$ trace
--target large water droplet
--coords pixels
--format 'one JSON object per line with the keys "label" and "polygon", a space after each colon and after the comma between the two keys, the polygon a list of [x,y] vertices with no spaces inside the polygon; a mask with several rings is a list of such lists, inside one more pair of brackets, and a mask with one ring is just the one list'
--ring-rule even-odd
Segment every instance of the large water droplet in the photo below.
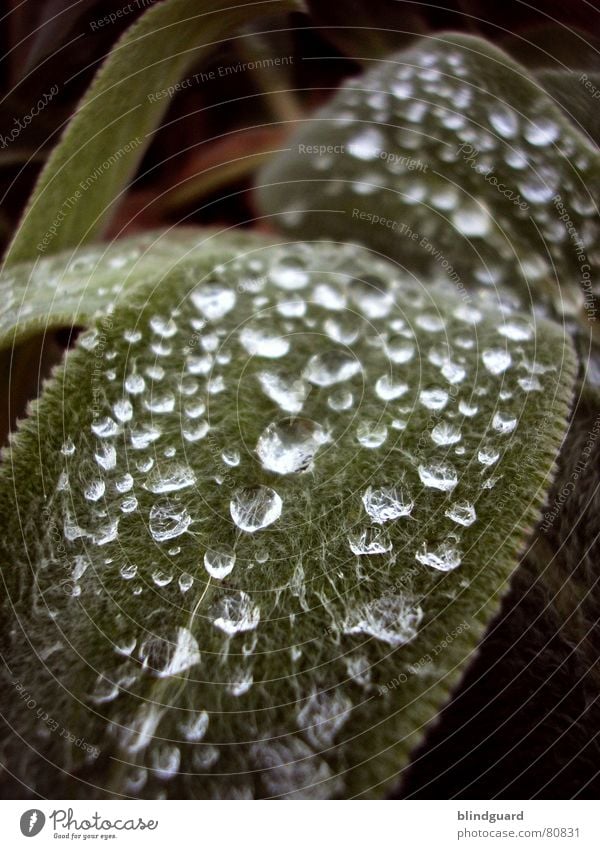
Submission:
{"label": "large water droplet", "polygon": [[310,358],[302,376],[311,383],[318,386],[330,386],[348,380],[361,371],[361,364],[356,358],[343,351],[333,350],[318,354]]}
{"label": "large water droplet", "polygon": [[384,444],[388,435],[388,431],[387,427],[384,423],[367,420],[363,420],[358,425],[356,433],[358,442],[364,447],[371,449],[377,448]]}
{"label": "large water droplet", "polygon": [[229,636],[256,629],[260,620],[260,609],[253,603],[251,597],[246,593],[241,591],[235,595],[226,596],[218,600],[211,611],[215,618],[214,625]]}
{"label": "large water droplet", "polygon": [[482,355],[482,360],[485,367],[491,374],[498,375],[504,372],[511,365],[512,359],[510,353],[504,349],[500,348],[494,348],[492,349],[486,349]]}
{"label": "large water droplet", "polygon": [[313,747],[319,751],[331,746],[337,734],[350,717],[352,703],[349,698],[338,691],[331,692],[314,692],[299,713],[297,717],[297,724]]}
{"label": "large water droplet", "polygon": [[180,674],[199,662],[201,658],[198,644],[195,638],[187,628],[178,627],[172,638],[161,637],[153,635],[144,640],[140,647],[139,656],[144,669],[148,670],[158,677],[167,677]]}
{"label": "large water droplet", "polygon": [[378,397],[384,401],[390,401],[402,397],[408,390],[408,385],[404,382],[395,379],[389,375],[382,375],[376,382],[375,387],[375,391]]}
{"label": "large water droplet", "polygon": [[458,483],[458,479],[456,470],[450,463],[432,462],[433,463],[419,465],[418,472],[422,483],[427,487],[437,489],[446,492],[453,490]]}
{"label": "large water droplet", "polygon": [[239,336],[241,343],[249,355],[275,359],[281,357],[288,353],[290,346],[289,340],[269,330],[267,326],[258,324],[253,326],[249,325],[242,329]]}
{"label": "large water droplet", "polygon": [[461,433],[459,429],[453,425],[446,422],[440,422],[432,428],[431,436],[432,440],[436,445],[445,446],[455,444],[461,440]]}
{"label": "large water droplet", "polygon": [[162,499],[153,505],[150,511],[149,518],[149,525],[150,531],[154,540],[159,542],[171,539],[181,535],[185,532],[191,523],[191,518],[186,509],[168,499]]}
{"label": "large water droplet", "polygon": [[344,624],[344,633],[349,635],[356,634],[366,634],[393,646],[406,644],[415,638],[423,615],[421,608],[410,599],[403,595],[392,595],[376,599],[362,606],[348,616]]}
{"label": "large water droplet", "polygon": [[432,388],[434,389],[422,390],[420,393],[419,397],[421,404],[428,409],[438,411],[443,409],[447,404],[449,396],[447,392],[440,388]]}
{"label": "large water droplet", "polygon": [[445,512],[445,516],[461,526],[468,527],[476,521],[476,512],[474,507],[470,502],[464,501],[460,501],[452,504]]}
{"label": "large water droplet", "polygon": [[350,548],[353,553],[359,556],[366,555],[377,555],[386,553],[391,551],[393,547],[392,543],[386,532],[381,525],[374,525],[359,529],[349,534],[348,539],[348,543]]}
{"label": "large water droplet", "polygon": [[492,427],[501,434],[508,434],[514,431],[517,425],[517,418],[513,415],[505,412],[497,411],[494,415],[492,421]]}
{"label": "large water droplet", "polygon": [[298,378],[276,372],[262,371],[258,375],[261,386],[266,395],[285,411],[296,414],[301,412],[304,402],[310,391],[308,384]]}
{"label": "large water droplet", "polygon": [[181,490],[194,485],[196,481],[195,475],[192,469],[187,466],[176,464],[169,464],[163,467],[155,467],[148,476],[144,484],[144,488],[149,491],[157,494]]}
{"label": "large water droplet", "polygon": [[414,506],[414,502],[404,484],[399,484],[394,486],[377,488],[369,487],[361,497],[366,511],[374,523],[384,523],[410,514]]}
{"label": "large water droplet", "polygon": [[231,573],[234,567],[236,559],[236,554],[232,547],[223,544],[216,547],[212,547],[207,550],[204,556],[204,565],[210,576],[218,580],[221,580]]}
{"label": "large water droplet", "polygon": [[286,474],[302,472],[309,469],[318,450],[329,439],[328,435],[319,424],[309,420],[296,418],[291,418],[275,423],[271,423],[263,432],[259,438],[256,449],[257,454],[264,468],[279,474]]}
{"label": "large water droplet", "polygon": [[236,301],[236,295],[233,290],[222,285],[216,284],[206,284],[199,287],[191,293],[191,299],[194,305],[208,321],[216,321],[220,319],[233,309]]}
{"label": "large water droplet", "polygon": [[450,542],[444,542],[431,548],[427,543],[423,543],[422,548],[417,552],[415,556],[418,562],[435,569],[439,571],[450,571],[458,567],[461,562],[461,554]]}

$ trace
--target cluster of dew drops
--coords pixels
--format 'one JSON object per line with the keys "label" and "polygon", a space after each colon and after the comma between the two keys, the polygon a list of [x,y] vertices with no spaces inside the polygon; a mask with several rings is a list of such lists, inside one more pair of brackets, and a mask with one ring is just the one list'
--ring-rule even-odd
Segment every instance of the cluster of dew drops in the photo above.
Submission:
{"label": "cluster of dew drops", "polygon": [[[176,308],[149,316],[120,332],[126,359],[109,342],[104,353],[107,404],[89,425],[97,473],[82,483],[77,478],[78,436],[70,433],[60,448],[65,462],[57,490],[68,497],[72,486],[82,486],[88,513],[77,517],[70,497],[65,498],[63,534],[69,543],[79,539],[109,566],[115,562],[121,524],[140,511],[139,489],[155,499],[144,519],[150,537],[176,561],[181,537],[191,530],[195,517],[183,498],[197,486],[197,467],[212,460],[202,453],[211,436],[210,406],[224,402],[236,386],[235,364],[244,361],[244,377],[268,402],[272,411],[253,446],[229,444],[222,448],[214,477],[215,492],[219,492],[225,475],[249,464],[272,482],[227,490],[227,513],[236,535],[256,535],[280,522],[286,511],[285,482],[292,476],[309,486],[323,451],[335,451],[339,432],[347,433],[356,451],[376,457],[392,443],[411,436],[411,416],[417,411],[436,422],[425,435],[427,449],[422,457],[401,458],[395,482],[374,480],[352,496],[362,519],[345,534],[348,557],[393,557],[390,527],[419,517],[416,506],[424,492],[439,498],[444,515],[456,532],[434,544],[424,541],[413,551],[415,563],[436,573],[456,570],[461,562],[457,536],[477,523],[476,498],[452,500],[461,476],[458,465],[468,459],[462,425],[476,422],[480,438],[471,461],[478,469],[478,493],[491,489],[498,479],[488,473],[501,458],[504,442],[518,429],[518,404],[541,390],[547,369],[534,361],[526,347],[535,341],[531,322],[509,312],[484,336],[495,343],[480,347],[477,327],[485,320],[481,311],[446,292],[440,296],[447,314],[433,307],[430,294],[360,248],[325,244],[270,247],[222,265],[192,287]],[[346,635],[368,635],[390,646],[401,646],[416,637],[423,614],[419,604],[406,593],[395,593],[354,606],[342,625]],[[129,638],[115,648],[122,657],[136,653],[141,665],[160,677],[180,675],[200,661],[200,646],[190,630],[182,625],[166,637]],[[226,639],[256,633],[261,620],[261,609],[248,592],[226,590],[211,603],[211,623]],[[349,706],[337,689],[331,696],[315,691],[298,715],[299,727],[322,728],[310,744],[324,746],[326,732],[335,735]],[[215,542],[199,554],[198,565],[219,586],[236,568],[236,547]],[[147,745],[161,717],[152,706],[144,706],[120,742],[130,754]],[[113,675],[101,675],[92,698],[99,704],[116,698],[122,685]],[[158,770],[173,775],[179,767],[179,748],[157,748]],[[238,668],[227,692],[239,698],[253,686],[250,666]],[[140,594],[145,579],[137,565],[125,559],[119,573]],[[203,711],[185,726],[186,739],[199,741],[205,735],[209,719]],[[79,594],[91,557],[78,554],[73,570],[74,595]],[[377,420],[361,416],[358,385],[382,413]],[[365,681],[369,673],[364,657],[347,660],[352,678]],[[209,768],[219,754],[214,747],[201,748],[195,768]],[[199,575],[192,569],[178,575],[179,591],[188,593]],[[92,353],[99,347],[99,331],[89,331],[79,343]],[[171,584],[175,577],[167,570],[156,570],[151,579],[158,588]],[[304,333],[313,340],[306,357],[293,356]],[[306,415],[316,397],[327,412],[317,421]],[[190,333],[198,333],[199,346],[189,347]],[[268,543],[256,559],[268,560]],[[515,373],[508,390],[507,374]]]}
{"label": "cluster of dew drops", "polygon": [[[482,90],[475,60],[450,45],[436,45],[435,50],[420,47],[404,62],[378,63],[376,68],[344,85],[324,116],[313,134],[326,133],[331,148],[344,151],[297,158],[308,163],[316,174],[328,177],[314,190],[325,194],[324,208],[349,196],[358,211],[387,211],[398,222],[410,222],[410,231],[426,239],[425,248],[417,248],[423,258],[429,249],[443,247],[446,256],[454,258],[459,248],[461,268],[469,267],[477,282],[490,286],[513,285],[524,277],[529,286],[544,294],[543,282],[554,275],[554,269],[578,268],[579,257],[570,234],[553,203],[557,196],[564,198],[575,225],[578,243],[594,264],[598,257],[598,225],[595,201],[588,190],[595,155],[550,113],[546,95],[525,107],[527,114]],[[292,228],[304,226],[309,216],[298,183],[288,186],[282,218]],[[360,242],[376,238],[378,226],[347,215],[338,218],[340,227],[349,227]],[[582,308],[583,294],[573,287],[553,299],[553,308],[571,315]],[[528,250],[511,243],[506,234],[520,244],[520,221],[529,226],[532,219],[542,239],[535,249],[528,229]],[[404,258],[411,249],[411,240],[405,235],[396,236]],[[370,229],[369,235],[355,229],[360,227]],[[435,257],[430,267],[440,267]],[[311,208],[315,206],[315,196],[310,197]]]}

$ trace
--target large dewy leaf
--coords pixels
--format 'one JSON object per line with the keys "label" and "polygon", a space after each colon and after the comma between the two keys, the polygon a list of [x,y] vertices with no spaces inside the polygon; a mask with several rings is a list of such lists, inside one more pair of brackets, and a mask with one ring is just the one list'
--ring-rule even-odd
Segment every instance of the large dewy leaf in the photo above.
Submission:
{"label": "large dewy leaf", "polygon": [[60,797],[338,797],[383,795],[455,684],[498,605],[527,533],[538,517],[564,430],[575,368],[571,346],[558,326],[499,309],[487,291],[479,298],[461,298],[451,285],[421,284],[365,249],[322,242],[264,246],[242,254],[225,246],[217,266],[201,257],[140,289],[80,341],[15,437],[0,475],[0,513],[4,518],[0,560],[4,589],[1,625],[5,792]]}
{"label": "large dewy leaf", "polygon": [[[559,315],[577,316],[586,321],[595,322],[600,234],[597,200],[600,183],[600,161],[597,148],[586,139],[526,71],[505,54],[480,39],[450,34],[421,39],[410,49],[375,63],[365,75],[349,81],[336,96],[292,137],[289,152],[272,161],[260,175],[261,207],[295,236],[349,238],[385,252],[409,268],[424,275],[437,274],[468,288],[472,283],[516,288],[523,305]],[[590,94],[589,110],[596,108]]]}
{"label": "large dewy leaf", "polygon": [[232,29],[253,20],[261,14],[298,9],[295,0],[260,0],[256,2],[235,4],[228,0],[213,0],[209,5],[194,0],[164,0],[150,7],[119,41],[100,70],[44,169],[6,258],[10,264],[88,242],[96,237],[112,207],[133,174],[170,100],[167,92],[178,83],[186,71],[221,40],[231,36]]}

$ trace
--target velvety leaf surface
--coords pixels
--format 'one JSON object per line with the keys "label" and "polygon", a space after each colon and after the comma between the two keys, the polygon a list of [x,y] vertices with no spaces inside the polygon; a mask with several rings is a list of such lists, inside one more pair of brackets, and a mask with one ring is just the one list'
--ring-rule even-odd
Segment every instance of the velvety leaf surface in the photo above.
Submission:
{"label": "velvety leaf surface", "polygon": [[217,230],[182,227],[164,231],[151,231],[104,245],[83,247],[33,262],[20,263],[4,270],[0,275],[0,349],[12,347],[35,335],[57,328],[85,324],[95,317],[111,312],[119,298],[125,297],[133,287],[156,276],[159,267],[165,274],[177,263],[201,252],[213,255],[221,252],[226,243],[240,246],[251,244],[253,237],[241,231],[228,231],[217,236]]}
{"label": "velvety leaf surface", "polygon": [[270,162],[259,177],[261,208],[295,236],[353,239],[382,251],[419,275],[447,277],[457,286],[483,285],[517,290],[521,305],[545,313],[594,322],[597,316],[599,222],[596,201],[600,173],[598,150],[526,72],[504,53],[477,38],[450,34],[421,39],[410,49],[373,63],[367,73],[346,83],[329,104],[305,123],[289,142],[289,152]]}
{"label": "velvety leaf surface", "polygon": [[364,249],[325,243],[273,245],[238,251],[225,247],[217,265],[203,255],[144,286],[82,338],[18,432],[0,474],[0,513],[5,519],[1,545],[3,693],[5,794],[30,792],[52,797],[339,797],[384,795],[461,674],[504,592],[525,536],[538,517],[564,430],[575,369],[573,352],[560,327],[503,309],[488,296],[463,297],[449,284],[421,283]]}

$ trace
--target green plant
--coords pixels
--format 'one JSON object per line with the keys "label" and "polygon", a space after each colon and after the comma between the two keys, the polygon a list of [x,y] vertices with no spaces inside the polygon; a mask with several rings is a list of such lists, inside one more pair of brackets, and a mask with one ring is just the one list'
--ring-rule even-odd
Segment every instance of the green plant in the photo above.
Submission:
{"label": "green plant", "polygon": [[[597,151],[522,68],[480,39],[444,35],[415,44],[351,83],[298,131],[258,178],[260,211],[274,223],[270,233],[180,227],[90,246],[133,172],[162,109],[140,105],[153,90],[176,81],[209,37],[196,3],[166,0],[142,16],[111,54],[41,175],[0,276],[0,344],[11,356],[9,396],[40,337],[57,327],[86,327],[12,434],[0,471],[3,599],[4,717],[12,732],[2,749],[14,785],[48,797],[376,797],[386,795],[472,661],[532,538],[556,474],[570,475],[571,441],[557,466],[575,395],[595,409],[595,381],[584,373],[582,353],[594,353]],[[274,4],[239,6],[233,21],[213,8],[214,39]],[[98,192],[79,189],[115,146],[120,150]],[[552,586],[551,555],[540,569]]]}

